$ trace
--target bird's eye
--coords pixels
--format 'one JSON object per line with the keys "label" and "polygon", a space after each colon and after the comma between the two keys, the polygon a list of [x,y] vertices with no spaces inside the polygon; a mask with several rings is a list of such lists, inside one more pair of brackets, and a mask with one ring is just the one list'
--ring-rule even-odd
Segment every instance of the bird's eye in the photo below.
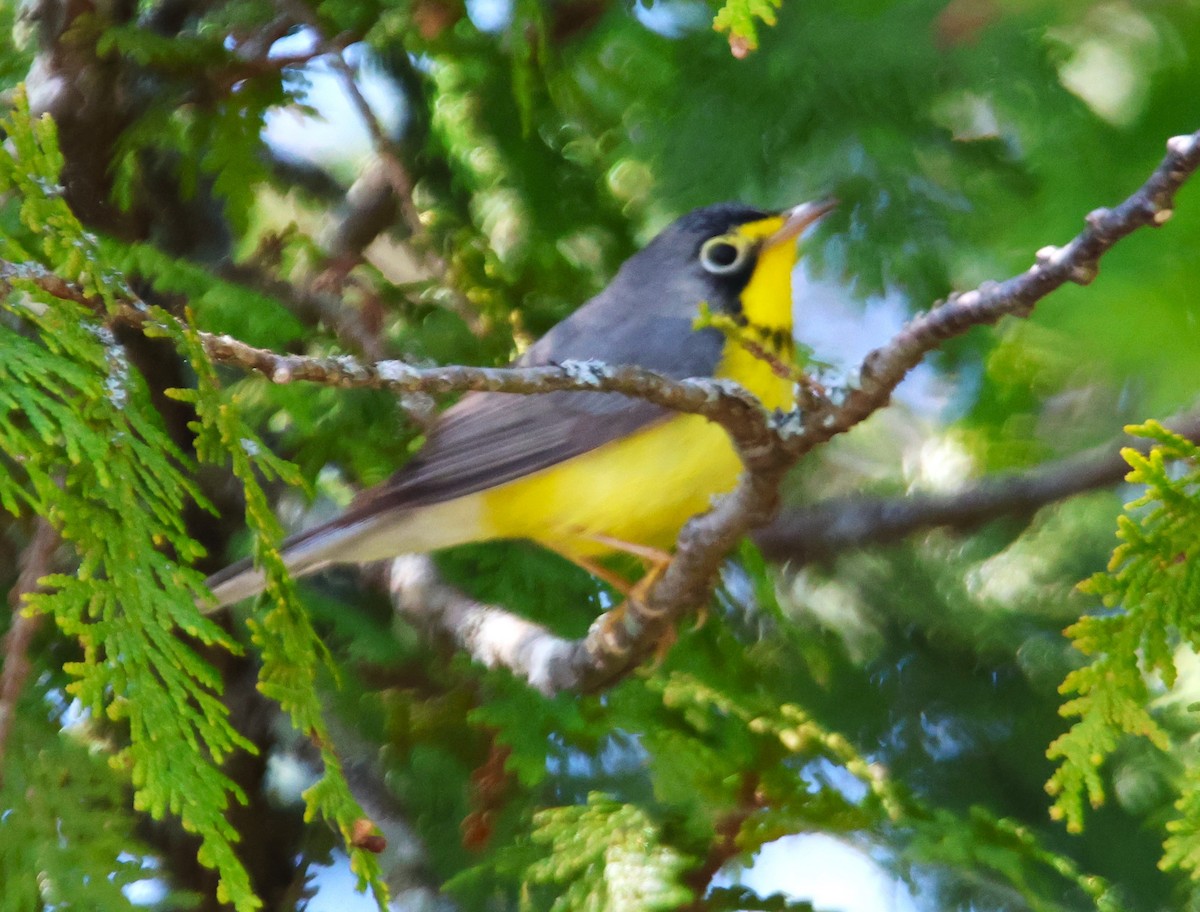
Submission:
{"label": "bird's eye", "polygon": [[750,244],[746,240],[735,235],[725,235],[712,238],[704,243],[700,251],[700,262],[704,269],[713,275],[728,275],[738,271],[746,264],[751,252]]}

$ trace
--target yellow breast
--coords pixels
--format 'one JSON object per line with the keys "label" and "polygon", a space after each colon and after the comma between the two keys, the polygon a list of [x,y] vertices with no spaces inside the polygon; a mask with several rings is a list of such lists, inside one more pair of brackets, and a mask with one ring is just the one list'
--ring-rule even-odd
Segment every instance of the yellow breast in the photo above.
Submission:
{"label": "yellow breast", "polygon": [[485,523],[494,537],[527,537],[568,555],[586,557],[610,550],[592,537],[597,535],[664,548],[670,547],[680,527],[689,517],[708,508],[713,495],[732,488],[741,466],[723,430],[697,416],[679,416],[530,476],[484,492]]}

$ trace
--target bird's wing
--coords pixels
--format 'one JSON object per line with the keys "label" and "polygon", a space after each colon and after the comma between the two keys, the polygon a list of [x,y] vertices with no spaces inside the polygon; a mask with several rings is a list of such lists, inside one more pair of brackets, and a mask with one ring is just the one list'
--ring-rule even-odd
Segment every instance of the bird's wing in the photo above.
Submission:
{"label": "bird's wing", "polygon": [[[420,453],[386,483],[361,495],[345,517],[349,522],[376,511],[442,502],[495,486],[577,456],[668,417],[669,412],[646,401],[612,393],[558,392],[534,395],[471,393],[444,414]],[[720,335],[712,330],[692,331],[691,320],[659,315],[646,319],[626,316],[627,324],[604,327],[602,349],[598,350],[585,318],[582,325],[567,321],[542,340],[519,363],[526,366],[555,363],[570,359],[596,358],[611,364],[636,364],[677,378],[711,375],[719,359],[722,342]]]}
{"label": "bird's wing", "polygon": [[[346,511],[330,521],[288,538],[280,550],[294,577],[316,571],[330,563],[364,554],[363,541],[409,510],[458,498],[542,469],[629,434],[670,414],[656,406],[616,394],[558,392],[531,396],[496,393],[469,394],[444,414],[421,452],[387,482],[361,493]],[[264,576],[247,557],[212,576],[206,582],[222,606],[261,592]]]}

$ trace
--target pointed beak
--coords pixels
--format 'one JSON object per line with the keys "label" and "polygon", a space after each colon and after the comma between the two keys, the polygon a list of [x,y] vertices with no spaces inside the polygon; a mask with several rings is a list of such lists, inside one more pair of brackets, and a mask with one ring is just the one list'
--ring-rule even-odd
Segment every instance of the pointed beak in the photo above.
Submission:
{"label": "pointed beak", "polygon": [[794,240],[807,228],[818,221],[838,205],[838,201],[832,197],[816,201],[805,202],[783,212],[784,224],[775,232],[765,239],[764,246],[769,247]]}

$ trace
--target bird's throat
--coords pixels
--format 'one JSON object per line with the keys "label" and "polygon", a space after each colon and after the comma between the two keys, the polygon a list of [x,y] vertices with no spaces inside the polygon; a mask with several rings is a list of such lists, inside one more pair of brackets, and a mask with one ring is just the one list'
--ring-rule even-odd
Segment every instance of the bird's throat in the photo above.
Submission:
{"label": "bird's throat", "polygon": [[797,256],[794,243],[766,246],[760,254],[755,270],[740,297],[741,308],[737,320],[741,327],[738,340],[730,340],[716,374],[734,380],[754,394],[770,409],[786,409],[792,407],[794,396],[794,380],[792,374],[794,355],[791,279]]}

